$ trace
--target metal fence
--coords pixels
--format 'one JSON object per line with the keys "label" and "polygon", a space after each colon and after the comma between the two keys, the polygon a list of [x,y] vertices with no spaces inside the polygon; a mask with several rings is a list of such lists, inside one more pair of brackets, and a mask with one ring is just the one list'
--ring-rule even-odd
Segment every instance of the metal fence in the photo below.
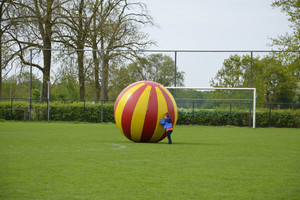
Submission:
{"label": "metal fence", "polygon": [[[92,64],[91,60],[95,51],[99,53],[100,65],[100,82],[102,95],[100,100],[101,108],[101,121],[103,121],[103,109],[104,97],[103,93],[104,89],[103,78],[105,64],[104,59],[105,53],[112,52],[117,52],[122,53],[123,57],[117,63],[117,59],[110,61],[110,64],[116,68],[120,68],[122,66],[127,66],[131,63],[138,60],[137,57],[145,57],[157,54],[170,57],[174,64],[173,77],[169,85],[164,86],[179,86],[180,80],[179,78],[180,72],[184,72],[184,86],[189,87],[210,87],[212,79],[216,76],[217,72],[223,67],[223,61],[233,55],[244,56],[248,56],[250,60],[246,68],[249,73],[249,85],[243,87],[257,87],[254,83],[253,68],[255,65],[255,58],[269,56],[274,54],[283,55],[287,54],[292,55],[299,56],[300,51],[284,51],[262,50],[138,50],[134,51],[120,50],[97,50],[48,49],[29,49],[27,53],[27,59],[31,65],[27,66],[23,66],[20,62],[11,62],[11,71],[7,73],[8,75],[15,74],[26,71],[30,72],[30,77],[26,83],[23,84],[29,84],[29,90],[19,89],[29,95],[25,95],[29,100],[29,105],[26,112],[26,119],[31,120],[31,112],[34,107],[33,103],[36,101],[32,94],[32,89],[41,90],[38,86],[34,86],[33,74],[42,84],[43,80],[42,72],[35,67],[37,65],[43,66],[43,51],[52,51],[51,76],[49,85],[55,84],[55,77],[59,74],[61,69],[65,69],[69,67],[72,72],[71,73],[77,74],[77,51],[84,51],[85,58],[84,67],[87,72],[92,70]],[[44,99],[51,106],[50,102],[57,101],[69,102],[74,101],[90,102],[96,101],[98,100],[88,100],[89,98],[93,99],[95,97],[88,97],[85,99],[79,100],[75,97],[73,100],[55,99],[51,97]],[[281,108],[290,105],[290,108],[297,107],[297,104],[285,104],[280,102],[273,104],[265,104],[267,108],[275,109],[276,105]],[[110,91],[110,99],[107,101],[114,101],[114,100],[121,89],[112,88]],[[11,83],[10,91],[10,95],[5,95],[13,102],[20,98],[20,96],[16,96],[12,93],[13,87]],[[108,86],[113,87],[113,83],[109,80]],[[114,75],[114,71],[109,71],[110,76]],[[51,87],[49,87],[49,96],[51,93]],[[51,108],[47,108],[48,112],[51,111]],[[87,73],[85,77],[89,77]],[[261,97],[259,93],[257,97]],[[194,106],[198,103],[194,102]]]}
{"label": "metal fence", "polygon": [[[65,121],[99,122],[103,121],[106,122],[114,122],[113,115],[113,107],[114,101],[112,100],[105,104],[95,103],[95,100],[86,100],[82,101],[79,99],[47,99],[46,103],[41,103],[39,99],[31,99],[31,110],[30,107],[30,98],[2,98],[0,106],[0,118],[8,120],[23,120],[25,121],[30,120],[30,109],[31,111],[31,120],[38,121],[50,121],[57,120],[56,111],[57,107],[68,106],[75,108],[75,111],[66,109],[61,112],[70,117],[59,118]],[[232,116],[234,112],[240,112],[251,113],[252,103],[243,101],[217,100],[210,100],[210,108],[203,108],[204,100],[207,104],[207,99],[203,100],[184,100],[176,99],[179,110],[188,110],[191,114],[190,120],[189,124],[194,124],[196,113],[200,110],[227,111],[229,120],[227,125],[232,125]],[[262,112],[267,113],[268,126],[271,126],[272,116],[272,112],[279,111],[300,109],[300,103],[257,103],[257,112]],[[101,111],[107,104],[109,108],[104,112],[104,116],[100,119]],[[96,115],[94,118],[90,116],[91,112],[91,106],[92,104],[94,109],[95,107],[100,108],[96,111],[93,111],[92,115]]]}

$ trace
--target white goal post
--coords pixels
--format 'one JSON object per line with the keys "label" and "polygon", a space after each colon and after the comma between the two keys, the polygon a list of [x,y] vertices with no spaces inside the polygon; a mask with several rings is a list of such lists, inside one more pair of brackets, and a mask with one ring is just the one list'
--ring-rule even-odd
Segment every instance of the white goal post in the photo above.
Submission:
{"label": "white goal post", "polygon": [[253,91],[253,128],[256,128],[256,88],[229,88],[213,87],[165,87],[168,89],[185,89],[202,90],[213,90],[211,91],[216,90],[246,90]]}

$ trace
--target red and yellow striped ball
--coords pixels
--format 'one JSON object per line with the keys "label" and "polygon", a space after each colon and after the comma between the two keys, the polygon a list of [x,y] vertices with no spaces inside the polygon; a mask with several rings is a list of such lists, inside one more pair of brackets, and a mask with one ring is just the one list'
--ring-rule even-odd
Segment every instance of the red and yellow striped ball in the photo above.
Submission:
{"label": "red and yellow striped ball", "polygon": [[135,142],[158,142],[162,140],[166,137],[165,131],[162,125],[160,125],[160,118],[168,111],[172,120],[173,127],[176,123],[178,114],[177,107],[176,103],[172,95],[166,88],[159,84],[155,82],[149,81],[140,81],[132,84],[125,88],[119,95],[115,103],[114,108],[114,113],[115,121],[121,133],[129,139]]}

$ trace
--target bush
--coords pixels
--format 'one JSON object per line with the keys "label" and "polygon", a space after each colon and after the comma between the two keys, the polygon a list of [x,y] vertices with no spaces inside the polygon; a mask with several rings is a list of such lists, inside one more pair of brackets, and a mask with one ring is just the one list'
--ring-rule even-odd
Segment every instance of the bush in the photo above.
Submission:
{"label": "bush", "polygon": [[[235,111],[230,112],[226,110],[202,109],[195,109],[194,112],[190,109],[181,109],[178,110],[178,119],[177,124],[186,125],[194,124],[196,125],[219,126],[227,125],[238,126],[248,126],[249,122],[249,112]],[[50,121],[79,121],[94,122],[96,123],[101,121],[101,104],[95,104],[91,102],[76,102],[65,104],[61,102],[50,102]],[[256,123],[257,127],[266,127],[270,126],[275,127],[287,127],[300,128],[300,110],[272,110],[271,115],[268,109],[256,111]],[[29,104],[28,102],[16,101],[13,102],[13,112],[11,109],[11,101],[2,101],[0,104],[0,118],[7,120],[24,120],[28,119]],[[31,114],[31,119],[37,121],[47,121],[47,103],[32,103],[33,108]],[[103,122],[114,122],[114,104],[108,103],[110,104],[104,104],[103,111]]]}
{"label": "bush", "polygon": [[[23,120],[28,118],[29,104],[28,102],[20,101],[13,101],[11,105],[11,101],[3,101],[1,102],[0,103],[0,118],[7,120]],[[13,105],[13,109],[11,109],[12,107]]]}
{"label": "bush", "polygon": [[195,109],[193,114],[193,111],[188,109],[179,109],[178,114],[178,124],[195,124],[199,125],[218,126],[226,125],[243,126],[247,126],[248,124],[249,118],[249,114],[248,114],[244,112],[232,112],[230,116],[230,111],[213,110]]}

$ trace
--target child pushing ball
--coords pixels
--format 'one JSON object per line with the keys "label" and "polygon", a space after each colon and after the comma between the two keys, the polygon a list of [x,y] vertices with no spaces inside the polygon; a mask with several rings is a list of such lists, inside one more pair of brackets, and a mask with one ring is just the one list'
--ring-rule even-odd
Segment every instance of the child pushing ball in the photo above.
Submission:
{"label": "child pushing ball", "polygon": [[173,133],[172,120],[169,113],[167,113],[164,115],[164,119],[162,118],[161,117],[160,124],[165,126],[164,127],[164,128],[166,132],[168,139],[169,142],[167,143],[172,144],[171,135],[172,131]]}

